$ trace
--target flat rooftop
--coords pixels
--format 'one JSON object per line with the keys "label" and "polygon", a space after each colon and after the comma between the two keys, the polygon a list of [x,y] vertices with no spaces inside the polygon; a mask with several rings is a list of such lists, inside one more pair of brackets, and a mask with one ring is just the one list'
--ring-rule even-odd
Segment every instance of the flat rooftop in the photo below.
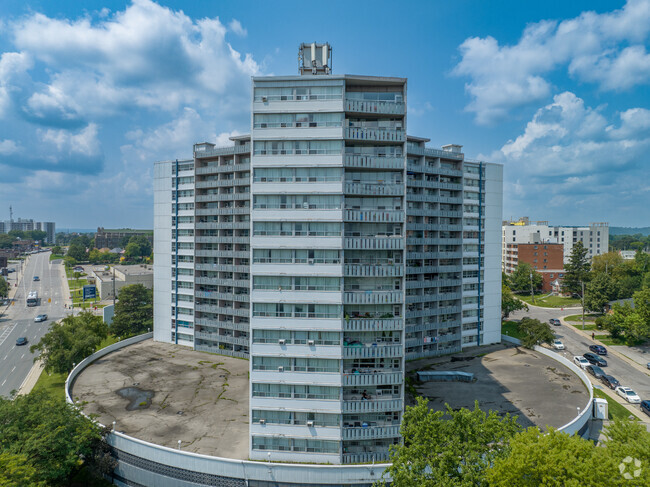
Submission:
{"label": "flat rooftop", "polygon": [[[249,394],[249,361],[230,357],[194,351],[184,347],[147,340],[106,355],[83,370],[73,385],[71,394],[75,401],[85,402],[84,413],[97,415],[98,422],[109,426],[116,420],[116,429],[128,435],[156,444],[176,448],[180,439],[183,450],[202,454],[248,460]],[[482,409],[518,415],[520,424],[526,427],[536,425],[543,429],[548,425],[557,428],[569,422],[586,405],[589,395],[579,378],[564,366],[537,352],[512,346],[497,345],[453,355],[459,357],[482,354],[468,361],[453,361],[451,356],[408,362],[407,367],[410,374],[418,370],[454,370],[474,373],[476,381],[472,383],[452,382],[432,382],[416,384],[418,393],[430,399],[430,408],[444,410],[446,402],[454,409],[462,407],[473,408],[475,398]]]}
{"label": "flat rooftop", "polygon": [[[590,395],[578,376],[558,362],[547,356],[535,351],[507,344],[500,344],[440,358],[410,362],[406,366],[409,372],[420,370],[455,371],[473,373],[476,380],[470,383],[460,382],[431,382],[415,383],[418,394],[429,399],[429,407],[437,411],[446,410],[446,403],[454,409],[465,408],[473,409],[475,400],[479,400],[479,408],[485,411],[494,410],[502,414],[518,415],[518,423],[525,427],[537,426],[543,431],[549,427],[558,428],[568,423],[577,416],[577,408],[584,409]],[[467,361],[452,361],[452,357],[463,358],[477,353],[482,355]]]}
{"label": "flat rooftop", "polygon": [[[134,437],[153,443],[177,449],[179,439],[183,450],[202,454],[248,460],[249,388],[249,362],[245,360],[195,351],[179,346],[147,340],[114,352],[98,360],[86,368],[75,380],[71,393],[73,399],[86,402],[84,413],[97,415],[97,420],[106,426],[115,421],[117,430]],[[121,390],[131,396],[127,399],[117,393]],[[148,401],[146,396],[152,393],[152,397]]]}

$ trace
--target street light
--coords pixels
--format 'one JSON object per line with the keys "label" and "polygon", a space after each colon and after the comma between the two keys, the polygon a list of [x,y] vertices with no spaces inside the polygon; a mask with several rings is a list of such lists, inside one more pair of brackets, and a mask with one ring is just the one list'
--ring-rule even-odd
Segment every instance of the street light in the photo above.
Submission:
{"label": "street light", "polygon": [[581,292],[582,310],[582,329],[584,332],[585,326],[585,314],[584,295],[584,281],[581,281],[581,288],[582,294]]}
{"label": "street light", "polygon": [[531,298],[533,305],[535,302],[534,296],[533,279],[533,273],[531,269],[530,273],[531,291]]}

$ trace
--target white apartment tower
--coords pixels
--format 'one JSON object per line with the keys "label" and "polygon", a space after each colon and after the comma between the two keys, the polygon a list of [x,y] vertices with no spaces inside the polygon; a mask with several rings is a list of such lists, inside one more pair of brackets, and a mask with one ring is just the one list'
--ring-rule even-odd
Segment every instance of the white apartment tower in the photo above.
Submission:
{"label": "white apartment tower", "polygon": [[250,455],[251,459],[341,464],[387,461],[389,445],[400,441],[399,428],[404,407],[404,361],[440,355],[500,340],[500,241],[502,166],[465,160],[459,145],[449,145],[440,150],[425,147],[426,139],[406,136],[406,79],[331,74],[331,50],[328,44],[303,44],[300,49],[300,76],[256,77],[252,80],[251,136],[234,137],[234,146],[219,149],[208,143],[195,144],[193,160],[156,163],[155,177],[155,339],[250,359]]}

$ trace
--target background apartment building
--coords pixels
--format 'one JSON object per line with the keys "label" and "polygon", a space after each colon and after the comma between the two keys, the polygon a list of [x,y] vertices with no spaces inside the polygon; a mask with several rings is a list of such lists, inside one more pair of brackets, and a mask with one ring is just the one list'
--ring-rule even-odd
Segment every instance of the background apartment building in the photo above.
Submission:
{"label": "background apartment building", "polygon": [[549,226],[547,221],[531,222],[526,216],[517,221],[503,221],[502,228],[502,268],[507,272],[512,267],[513,257],[517,250],[511,244],[532,244],[555,243],[563,245],[564,263],[569,261],[574,245],[580,240],[588,252],[588,258],[608,252],[609,240],[609,232],[608,223],[591,223],[586,227],[560,226]]}
{"label": "background apartment building", "polygon": [[499,224],[501,220],[502,166],[465,160],[459,145],[444,146],[443,150],[425,148],[426,138],[406,137],[406,79],[330,74],[329,45],[302,45],[300,76],[253,78],[251,136],[233,137],[234,147],[218,148],[208,142],[194,145],[194,159],[155,164],[154,209],[154,339],[250,359],[250,455],[252,459],[331,463],[356,463],[388,460],[388,447],[397,441],[404,404],[404,360],[460,351],[464,347],[500,341],[500,299]]}
{"label": "background apartment building", "polygon": [[32,219],[27,219],[19,218],[14,221],[13,217],[8,220],[0,222],[0,233],[8,233],[13,230],[24,231],[30,231],[37,230],[46,232],[45,243],[50,244],[55,244],[55,222],[36,222]]}
{"label": "background apartment building", "polygon": [[95,235],[95,248],[99,249],[106,248],[112,249],[120,247],[125,248],[128,243],[129,239],[135,236],[145,236],[153,245],[153,230],[119,229],[106,229],[99,226]]}

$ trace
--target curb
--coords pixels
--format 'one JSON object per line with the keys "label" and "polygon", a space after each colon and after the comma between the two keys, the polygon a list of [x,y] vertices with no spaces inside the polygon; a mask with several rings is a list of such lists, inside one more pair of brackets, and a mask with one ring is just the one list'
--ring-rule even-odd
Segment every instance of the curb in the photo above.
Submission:
{"label": "curb", "polygon": [[24,395],[28,394],[32,391],[38,380],[44,368],[43,362],[39,358],[34,364],[19,388],[18,395]]}

